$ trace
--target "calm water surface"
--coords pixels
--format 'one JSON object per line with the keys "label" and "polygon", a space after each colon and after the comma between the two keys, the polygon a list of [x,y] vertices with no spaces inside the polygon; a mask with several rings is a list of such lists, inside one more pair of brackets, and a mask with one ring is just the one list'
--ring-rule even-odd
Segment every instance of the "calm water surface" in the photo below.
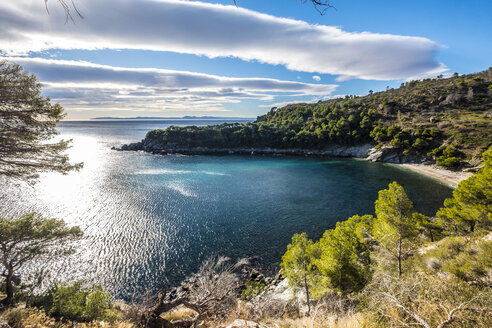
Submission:
{"label": "calm water surface", "polygon": [[50,263],[48,268],[59,281],[79,279],[102,284],[120,298],[131,299],[165,284],[174,284],[197,268],[203,259],[213,254],[227,255],[233,258],[247,256],[259,256],[264,264],[273,265],[278,263],[292,235],[297,232],[307,232],[311,238],[319,238],[326,229],[354,214],[372,214],[378,190],[386,188],[394,179],[404,186],[418,210],[431,215],[451,193],[450,188],[425,177],[385,164],[355,160],[288,157],[244,156],[162,156],[143,153],[111,151],[111,147],[142,139],[147,131],[172,125],[199,125],[221,123],[214,121],[173,120],[169,121],[105,121],[61,122],[60,129],[63,138],[73,138],[73,146],[69,153],[73,161],[82,161],[86,164],[81,171],[64,176],[57,174],[45,174],[34,188],[4,184],[0,192],[0,216],[15,217],[23,213],[35,211],[47,216],[63,219],[71,225],[79,225],[84,231],[85,237],[76,244],[77,253],[57,263]]}

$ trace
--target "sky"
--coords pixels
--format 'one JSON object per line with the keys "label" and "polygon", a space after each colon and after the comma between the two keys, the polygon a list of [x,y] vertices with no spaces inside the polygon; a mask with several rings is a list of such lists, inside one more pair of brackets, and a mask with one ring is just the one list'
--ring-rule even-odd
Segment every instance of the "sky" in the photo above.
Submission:
{"label": "sky", "polygon": [[103,116],[121,117],[152,116],[166,117],[199,116],[254,117],[264,114],[271,108],[298,102],[314,102],[347,95],[365,95],[370,90],[379,91],[398,86],[405,81],[457,73],[464,74],[485,70],[492,65],[492,30],[490,17],[492,0],[417,0],[413,1],[375,0],[331,0],[334,6],[321,15],[310,3],[303,4],[298,0],[237,0],[237,8],[232,0],[206,0],[196,1],[174,0],[74,0],[81,17],[72,10],[73,20],[67,22],[64,10],[55,0],[49,0],[46,11],[44,0],[0,1],[0,58],[20,64],[42,82],[44,94],[65,107],[68,119],[86,119]]}

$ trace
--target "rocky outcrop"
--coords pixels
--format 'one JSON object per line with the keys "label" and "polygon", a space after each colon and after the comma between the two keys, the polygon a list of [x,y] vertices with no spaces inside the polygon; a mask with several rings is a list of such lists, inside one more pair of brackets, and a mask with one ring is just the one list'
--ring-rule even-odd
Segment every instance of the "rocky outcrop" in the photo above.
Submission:
{"label": "rocky outcrop", "polygon": [[172,154],[198,155],[213,154],[248,154],[271,155],[290,155],[313,156],[355,157],[356,158],[366,158],[369,154],[374,145],[366,144],[351,146],[334,145],[323,149],[309,149],[291,148],[287,149],[283,148],[271,148],[267,147],[263,148],[250,147],[230,148],[186,147],[170,144],[163,145],[152,140],[145,139],[140,142],[122,145],[121,148],[112,148],[116,150],[127,151],[143,151],[161,155]]}
{"label": "rocky outcrop", "polygon": [[163,155],[172,154],[195,155],[229,155],[233,154],[244,155],[280,155],[303,156],[318,156],[356,158],[367,159],[365,160],[400,164],[403,163],[423,163],[422,159],[418,157],[404,156],[398,153],[394,148],[386,147],[379,148],[370,143],[365,144],[348,146],[342,145],[333,145],[323,149],[309,149],[291,148],[287,149],[281,148],[255,148],[251,147],[231,148],[186,147],[170,144],[163,145],[153,140],[144,139],[140,142],[122,145],[120,148],[113,147],[114,150],[127,151],[141,151]]}

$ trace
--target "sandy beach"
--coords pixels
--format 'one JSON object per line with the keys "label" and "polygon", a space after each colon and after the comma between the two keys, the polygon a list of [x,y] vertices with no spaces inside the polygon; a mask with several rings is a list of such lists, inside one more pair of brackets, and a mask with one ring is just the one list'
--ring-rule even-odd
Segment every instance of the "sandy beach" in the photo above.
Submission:
{"label": "sandy beach", "polygon": [[472,172],[452,171],[441,168],[434,165],[414,164],[396,164],[399,166],[404,168],[427,176],[445,183],[455,188],[456,188],[460,181],[467,179],[474,174]]}

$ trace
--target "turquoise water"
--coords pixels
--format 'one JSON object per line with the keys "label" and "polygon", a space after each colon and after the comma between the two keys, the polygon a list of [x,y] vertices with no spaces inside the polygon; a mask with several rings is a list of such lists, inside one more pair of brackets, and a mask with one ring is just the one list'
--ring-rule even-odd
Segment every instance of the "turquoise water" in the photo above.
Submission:
{"label": "turquoise water", "polygon": [[60,129],[63,138],[72,138],[74,146],[70,151],[73,161],[85,161],[83,170],[66,175],[45,174],[34,188],[8,184],[0,192],[1,202],[0,215],[10,218],[32,210],[48,216],[63,219],[72,225],[79,225],[85,232],[84,238],[76,244],[77,253],[61,262],[38,265],[49,268],[58,281],[84,279],[92,283],[101,283],[118,297],[128,300],[166,284],[171,285],[197,269],[203,259],[213,254],[224,255],[234,258],[246,256],[258,256],[265,265],[277,265],[293,233],[306,231],[311,238],[319,238],[326,229],[354,214],[372,214],[377,192],[395,180],[404,186],[418,210],[431,215],[452,192],[449,187],[411,172],[388,165],[357,160],[293,157],[241,156],[162,156],[136,152],[113,152],[110,147],[143,138],[147,130],[172,125],[204,124],[217,123],[209,121],[96,121],[84,122],[62,122]]}

